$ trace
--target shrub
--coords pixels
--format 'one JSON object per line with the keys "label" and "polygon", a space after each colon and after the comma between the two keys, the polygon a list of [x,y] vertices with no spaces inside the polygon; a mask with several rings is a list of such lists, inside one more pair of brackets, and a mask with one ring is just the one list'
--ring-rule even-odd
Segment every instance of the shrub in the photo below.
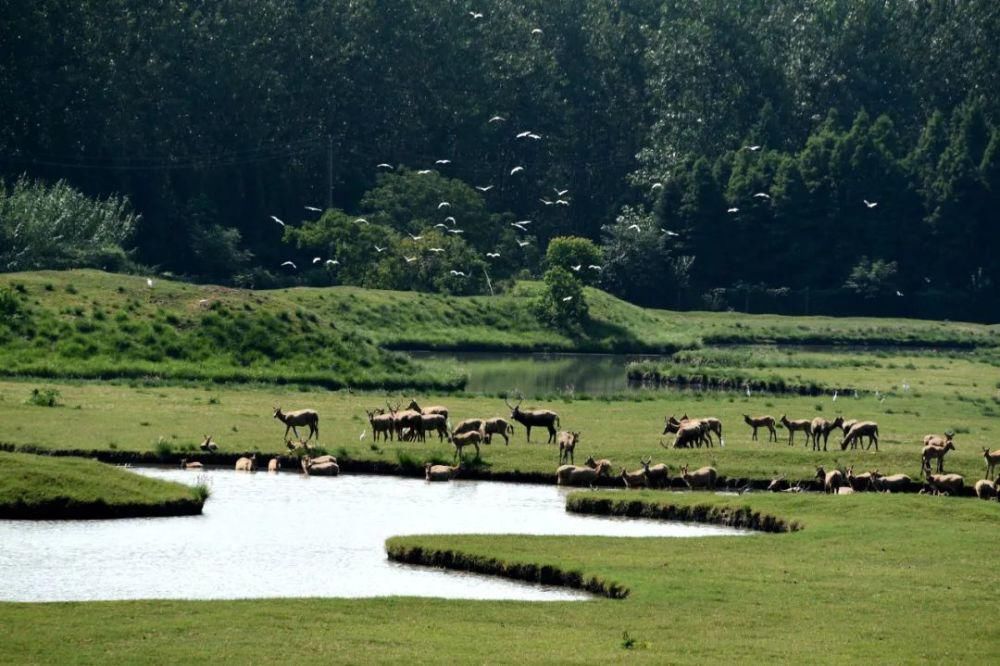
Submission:
{"label": "shrub", "polygon": [[59,399],[62,395],[58,390],[49,388],[40,389],[34,388],[27,401],[28,404],[44,407],[55,407],[59,405]]}

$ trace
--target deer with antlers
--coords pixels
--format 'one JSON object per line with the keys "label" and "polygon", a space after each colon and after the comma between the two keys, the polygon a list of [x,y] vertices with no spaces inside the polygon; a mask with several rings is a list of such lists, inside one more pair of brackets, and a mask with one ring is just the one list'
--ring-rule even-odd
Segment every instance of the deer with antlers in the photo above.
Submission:
{"label": "deer with antlers", "polygon": [[547,443],[553,443],[556,439],[557,432],[556,427],[560,425],[559,417],[556,412],[549,410],[521,410],[520,406],[524,398],[518,400],[517,404],[512,406],[505,397],[504,401],[507,407],[511,409],[511,419],[520,423],[525,427],[527,435],[527,440],[530,444],[530,435],[532,427],[542,427],[547,428],[549,435]]}

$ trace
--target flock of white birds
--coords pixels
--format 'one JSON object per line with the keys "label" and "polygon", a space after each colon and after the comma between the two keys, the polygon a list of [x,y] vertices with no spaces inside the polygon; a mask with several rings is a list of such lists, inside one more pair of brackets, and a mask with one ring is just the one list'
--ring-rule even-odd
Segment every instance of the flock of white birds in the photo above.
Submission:
{"label": "flock of white birds", "polygon": [[[545,198],[538,199],[545,206],[570,206],[570,200],[562,198],[570,193],[568,189],[553,188],[557,198],[553,200]],[[454,216],[449,216],[433,227],[443,229],[445,233],[456,235],[464,234],[464,230],[456,227],[457,222]],[[513,135],[519,140],[539,141],[543,139],[542,135],[529,130],[522,130]],[[320,257],[313,257],[312,264],[323,262],[328,269],[341,264],[337,259],[328,259],[324,260]],[[526,225],[531,224],[531,220],[521,220],[510,224],[521,232],[527,232]],[[486,123],[491,124],[507,123],[507,118],[500,115],[493,115]],[[509,175],[514,176],[526,172],[526,166],[518,165],[510,169]],[[442,158],[434,161],[435,167],[446,167],[452,164],[452,159]],[[376,165],[376,169],[392,171],[396,168],[391,163],[383,162]],[[765,192],[757,192],[752,197],[764,201],[771,201],[771,196]],[[469,11],[468,15],[475,21],[484,19],[484,12]],[[493,189],[494,185],[475,185],[475,189],[484,194]],[[501,253],[497,251],[484,253],[488,260],[500,259]],[[295,271],[299,267],[290,259],[280,265]],[[450,270],[449,274],[454,277],[467,277],[467,271]],[[879,204],[865,199],[862,204],[869,210],[876,208]],[[407,265],[419,261],[418,256],[402,256]],[[762,145],[748,145],[743,148],[751,152],[756,152],[762,149]],[[643,228],[636,224],[630,224],[625,230],[641,232]],[[544,34],[541,28],[532,28],[531,36],[539,37]],[[451,202],[443,201],[436,206],[438,210],[450,208]],[[530,240],[516,239],[518,247],[523,248],[530,244]],[[734,215],[740,213],[740,208],[736,206],[727,208],[727,213]],[[280,226],[285,227],[287,223],[272,214],[271,219]],[[670,237],[680,236],[677,232],[661,229],[660,232]],[[663,182],[653,182],[650,188],[655,191],[663,188]],[[435,169],[416,170],[417,175],[427,175],[433,173]],[[306,205],[305,209],[311,212],[322,212],[321,208]],[[590,264],[586,267],[590,270],[599,271],[603,270],[602,266]],[[415,243],[423,239],[422,235],[408,234]],[[444,248],[434,247],[427,249],[433,253],[445,252]],[[379,255],[387,249],[375,244],[374,248]],[[368,219],[358,218],[354,221],[359,224],[368,224]],[[582,269],[582,265],[570,267],[577,272]],[[904,296],[901,292],[896,291],[898,296]],[[564,301],[572,300],[568,296]]]}

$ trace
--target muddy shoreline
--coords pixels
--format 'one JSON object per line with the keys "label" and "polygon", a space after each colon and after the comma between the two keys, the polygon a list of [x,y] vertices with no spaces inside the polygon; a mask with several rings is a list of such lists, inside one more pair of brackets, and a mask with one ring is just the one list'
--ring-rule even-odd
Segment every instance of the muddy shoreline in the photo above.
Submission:
{"label": "muddy shoreline", "polygon": [[130,518],[169,517],[200,515],[203,510],[203,501],[194,499],[172,501],[154,505],[134,504],[109,505],[99,500],[92,502],[78,502],[59,498],[54,500],[33,504],[18,503],[7,505],[0,505],[0,519],[33,521],[42,520],[100,520]]}

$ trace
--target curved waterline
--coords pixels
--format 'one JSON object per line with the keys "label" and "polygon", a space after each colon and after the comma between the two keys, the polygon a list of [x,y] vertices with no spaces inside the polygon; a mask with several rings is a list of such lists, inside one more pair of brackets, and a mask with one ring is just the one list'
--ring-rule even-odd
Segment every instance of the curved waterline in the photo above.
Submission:
{"label": "curved waterline", "polygon": [[527,534],[685,537],[740,534],[731,529],[647,520],[584,517],[565,513],[565,491],[552,486],[466,481],[432,485],[417,479],[353,475],[330,478],[308,477],[298,474],[239,474],[226,470],[191,473],[178,469],[137,469],[144,475],[193,483],[205,479],[213,491],[202,516],[75,523],[48,521],[34,523],[0,522],[0,578],[6,581],[0,599],[12,601],[47,601],[169,598],[174,599],[219,599],[285,597],[374,597],[395,595],[485,599],[563,600],[592,598],[582,592],[560,587],[530,585],[495,577],[439,571],[393,563],[387,559],[384,543],[389,536],[420,534]]}

